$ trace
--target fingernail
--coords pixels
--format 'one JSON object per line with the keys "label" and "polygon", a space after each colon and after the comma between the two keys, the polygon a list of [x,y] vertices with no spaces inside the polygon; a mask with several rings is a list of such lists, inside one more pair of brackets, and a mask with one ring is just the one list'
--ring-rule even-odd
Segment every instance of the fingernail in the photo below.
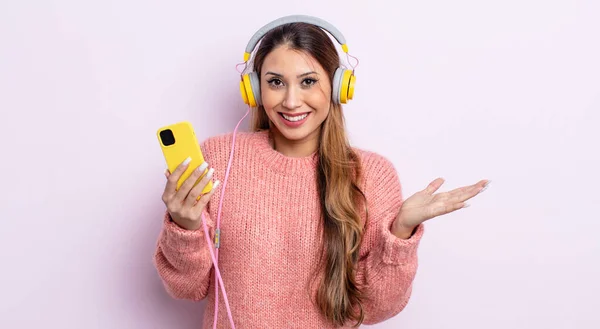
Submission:
{"label": "fingernail", "polygon": [[183,162],[183,165],[186,165],[190,163],[191,161],[191,157],[187,157]]}
{"label": "fingernail", "polygon": [[164,175],[167,176],[169,172],[168,169],[165,169],[164,171]]}
{"label": "fingernail", "polygon": [[491,182],[492,181],[488,181],[484,186],[478,193],[479,194],[485,191],[488,187]]}
{"label": "fingernail", "polygon": [[469,203],[465,203],[463,207],[463,208],[467,208],[471,206],[470,205]]}
{"label": "fingernail", "polygon": [[214,172],[214,168],[210,168],[207,174],[206,175],[208,179],[209,177],[209,180],[212,176]]}
{"label": "fingernail", "polygon": [[208,163],[206,162],[204,162],[197,168],[200,173],[202,172],[208,167]]}
{"label": "fingernail", "polygon": [[217,180],[213,183],[213,185],[212,189],[216,189],[220,184],[220,182],[221,181]]}

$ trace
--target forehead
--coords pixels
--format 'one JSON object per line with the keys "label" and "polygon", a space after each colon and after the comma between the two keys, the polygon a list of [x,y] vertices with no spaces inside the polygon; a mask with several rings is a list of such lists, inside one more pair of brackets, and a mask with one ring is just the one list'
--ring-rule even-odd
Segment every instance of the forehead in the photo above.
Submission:
{"label": "forehead", "polygon": [[317,60],[312,56],[306,52],[301,50],[291,49],[286,46],[280,46],[271,51],[265,58],[262,68],[264,72],[271,70],[271,72],[275,70],[282,74],[286,72],[293,74],[300,74],[311,71],[323,72],[324,70]]}

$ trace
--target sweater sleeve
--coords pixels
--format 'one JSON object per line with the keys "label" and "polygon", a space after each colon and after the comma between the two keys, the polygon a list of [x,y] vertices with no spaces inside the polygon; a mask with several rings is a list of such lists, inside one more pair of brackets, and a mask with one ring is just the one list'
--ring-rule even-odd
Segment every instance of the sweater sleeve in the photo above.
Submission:
{"label": "sweater sleeve", "polygon": [[365,181],[368,216],[366,222],[356,276],[357,283],[365,296],[363,300],[364,324],[375,324],[391,318],[401,312],[407,304],[411,295],[413,282],[417,268],[417,248],[423,233],[423,224],[419,225],[411,237],[407,239],[398,238],[391,233],[391,227],[398,214],[403,201],[401,187],[398,176],[391,162],[380,156],[372,155],[370,160],[365,162]]}
{"label": "sweater sleeve", "polygon": [[[166,211],[163,221],[163,227],[159,237],[154,258],[154,263],[160,277],[168,293],[173,297],[178,299],[201,300],[207,296],[208,292],[213,265],[203,229],[189,231],[180,227],[170,219],[170,215]],[[203,213],[207,221],[211,242],[214,235],[214,231],[206,208]]]}
{"label": "sweater sleeve", "polygon": [[[173,297],[178,299],[201,300],[207,297],[213,265],[206,239],[203,226],[196,230],[186,230],[172,221],[167,210],[164,215],[162,229],[158,239],[154,257],[154,264],[166,290]],[[210,201],[202,213],[207,222],[207,226],[211,242],[214,238],[214,225],[210,215],[210,207]],[[206,153],[206,141],[202,146],[206,158],[205,160],[210,163]]]}

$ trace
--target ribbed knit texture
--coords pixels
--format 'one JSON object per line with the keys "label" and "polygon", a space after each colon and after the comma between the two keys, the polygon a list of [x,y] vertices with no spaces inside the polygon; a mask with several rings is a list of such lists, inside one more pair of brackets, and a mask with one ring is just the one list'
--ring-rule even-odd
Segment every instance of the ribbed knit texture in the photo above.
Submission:
{"label": "ribbed knit texture", "polygon": [[[301,158],[287,157],[270,147],[268,131],[254,132],[238,132],[233,163],[226,189],[221,218],[221,247],[219,251],[219,266],[229,300],[236,328],[334,328],[321,314],[315,302],[317,284],[309,285],[323,273],[315,274],[320,252],[323,247],[323,233],[316,181],[317,154]],[[397,238],[389,230],[402,204],[401,186],[393,165],[385,158],[375,153],[356,149],[360,155],[363,167],[362,189],[366,196],[369,214],[361,247],[356,279],[368,298],[364,303],[365,317],[364,325],[378,323],[396,315],[405,307],[411,294],[412,284],[417,268],[417,248],[423,232],[423,225],[419,226],[413,236],[408,239]],[[171,296],[179,299],[200,300],[208,297],[203,324],[204,329],[213,328],[215,280],[213,267],[203,230],[187,231],[170,221],[166,212],[154,259],[157,270]],[[223,181],[231,148],[232,133],[207,139],[201,146],[207,162],[215,169],[214,177]],[[205,212],[212,240],[214,233],[221,190],[217,190]],[[223,296],[220,292],[218,328],[230,328]]]}

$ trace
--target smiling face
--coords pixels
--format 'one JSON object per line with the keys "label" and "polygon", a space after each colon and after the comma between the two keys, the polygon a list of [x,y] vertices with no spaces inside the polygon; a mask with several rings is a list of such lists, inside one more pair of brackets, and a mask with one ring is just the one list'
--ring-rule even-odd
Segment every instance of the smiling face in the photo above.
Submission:
{"label": "smiling face", "polygon": [[276,143],[296,144],[305,142],[317,145],[321,125],[328,116],[331,104],[331,83],[328,74],[315,58],[304,52],[282,45],[274,49],[266,56],[261,69],[261,97],[264,109],[272,124],[272,127],[277,138]]}

